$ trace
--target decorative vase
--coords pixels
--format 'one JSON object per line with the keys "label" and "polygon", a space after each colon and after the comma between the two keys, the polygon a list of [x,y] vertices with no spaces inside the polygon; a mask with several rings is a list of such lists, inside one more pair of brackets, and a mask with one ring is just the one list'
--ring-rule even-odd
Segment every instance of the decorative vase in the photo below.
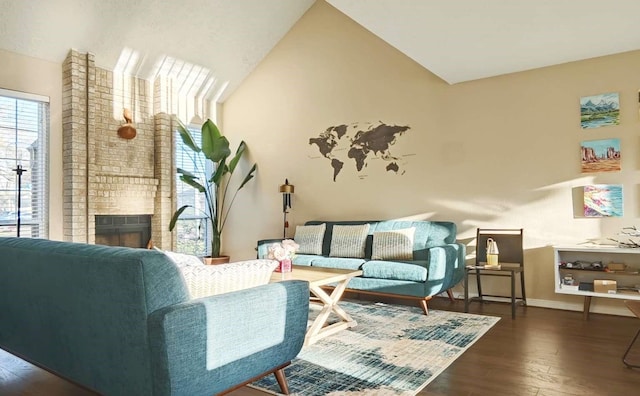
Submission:
{"label": "decorative vase", "polygon": [[284,273],[287,272],[291,272],[292,270],[292,264],[290,259],[284,259],[279,261],[279,263],[278,267],[276,267],[275,271]]}

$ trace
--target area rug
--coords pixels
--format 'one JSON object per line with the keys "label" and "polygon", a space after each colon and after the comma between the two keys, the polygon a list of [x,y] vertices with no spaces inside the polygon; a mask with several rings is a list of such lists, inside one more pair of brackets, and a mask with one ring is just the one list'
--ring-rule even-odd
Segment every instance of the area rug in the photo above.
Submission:
{"label": "area rug", "polygon": [[[413,396],[425,387],[493,326],[500,318],[495,317],[444,311],[430,310],[426,317],[420,308],[359,301],[343,301],[340,305],[359,323],[356,327],[339,332],[303,349],[299,355],[285,371],[291,395],[300,396],[351,396],[392,395]],[[249,385],[271,394],[279,394],[280,389],[274,376],[270,375]]]}

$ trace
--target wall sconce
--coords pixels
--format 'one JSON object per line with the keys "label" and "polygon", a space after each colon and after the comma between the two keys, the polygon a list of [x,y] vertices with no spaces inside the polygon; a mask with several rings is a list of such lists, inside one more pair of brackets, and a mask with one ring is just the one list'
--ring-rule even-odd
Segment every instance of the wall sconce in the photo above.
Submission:
{"label": "wall sconce", "polygon": [[288,179],[285,179],[285,184],[280,186],[279,190],[282,194],[283,198],[283,238],[286,239],[286,232],[289,225],[287,219],[288,208],[290,209],[292,208],[291,201],[291,196],[294,192],[294,185],[288,183]]}
{"label": "wall sconce", "polygon": [[126,123],[119,128],[117,132],[119,137],[129,140],[135,138],[137,132],[132,122],[132,115],[130,110],[125,108],[123,111],[123,116]]}

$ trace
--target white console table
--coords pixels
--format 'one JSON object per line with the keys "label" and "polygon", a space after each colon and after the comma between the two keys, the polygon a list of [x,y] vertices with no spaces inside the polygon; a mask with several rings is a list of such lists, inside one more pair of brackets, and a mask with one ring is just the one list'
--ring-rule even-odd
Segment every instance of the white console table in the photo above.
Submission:
{"label": "white console table", "polygon": [[[584,296],[584,304],[583,317],[588,320],[591,301],[591,297],[610,298],[629,300],[640,300],[640,292],[636,289],[640,289],[640,248],[622,248],[597,246],[593,247],[587,246],[555,246],[554,250],[555,282],[555,293]],[[596,280],[615,280],[617,284],[617,289],[615,293],[606,293],[591,291],[579,290],[577,286],[564,285],[563,278],[570,274],[577,283],[592,283]],[[604,269],[611,263],[621,263],[626,265],[625,270],[615,271],[610,271],[575,268],[575,262],[580,263],[601,262]],[[572,268],[563,267],[562,263],[572,263]]]}

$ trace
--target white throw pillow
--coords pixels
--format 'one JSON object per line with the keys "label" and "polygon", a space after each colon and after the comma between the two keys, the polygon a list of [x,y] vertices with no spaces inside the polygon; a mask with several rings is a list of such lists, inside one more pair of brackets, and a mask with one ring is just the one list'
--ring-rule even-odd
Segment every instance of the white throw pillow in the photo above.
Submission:
{"label": "white throw pillow", "polygon": [[413,245],[414,241],[415,227],[410,227],[412,228],[375,232],[373,234],[372,259],[377,260],[413,260]]}
{"label": "white throw pillow", "polygon": [[323,223],[322,224],[316,225],[296,226],[294,240],[299,246],[297,253],[302,254],[322,255],[322,245],[327,224]]}
{"label": "white throw pillow", "polygon": [[365,258],[365,246],[370,224],[364,224],[362,225],[334,225],[332,234],[330,252],[330,257],[359,258]]}
{"label": "white throw pillow", "polygon": [[184,278],[192,299],[236,291],[269,283],[272,272],[278,266],[278,262],[274,260],[251,260],[218,265],[190,265],[178,266]]}
{"label": "white throw pillow", "polygon": [[179,267],[191,265],[205,265],[201,259],[193,255],[179,253],[168,251],[164,251],[157,249],[162,252],[168,257]]}

